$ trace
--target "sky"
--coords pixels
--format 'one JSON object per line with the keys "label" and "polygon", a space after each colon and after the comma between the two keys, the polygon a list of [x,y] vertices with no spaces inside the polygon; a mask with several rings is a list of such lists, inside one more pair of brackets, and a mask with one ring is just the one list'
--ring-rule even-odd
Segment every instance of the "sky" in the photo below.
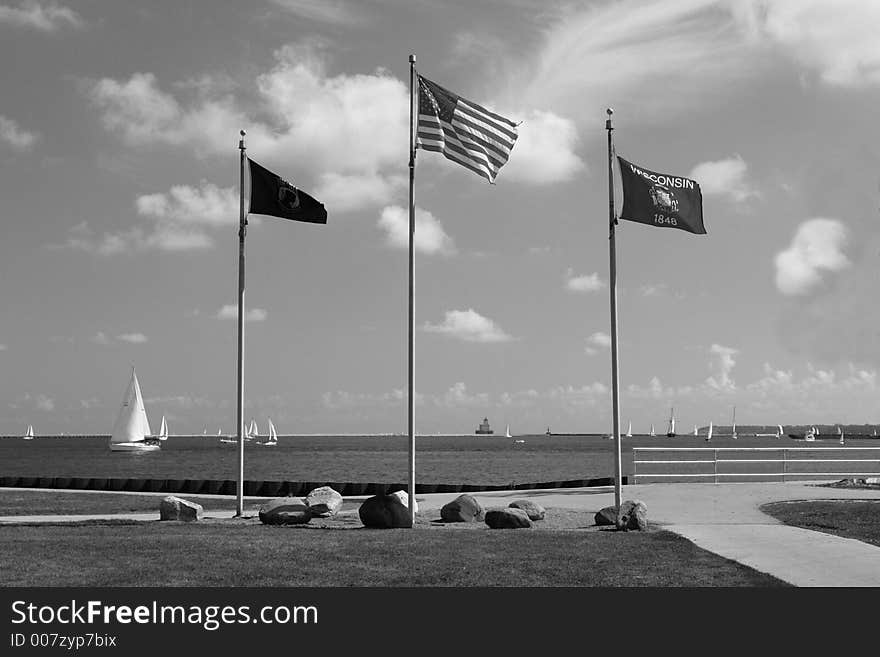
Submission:
{"label": "sky", "polygon": [[246,130],[247,155],[326,204],[328,224],[318,225],[252,215],[246,242],[245,415],[285,433],[407,432],[407,234],[410,53],[420,74],[521,124],[516,144],[494,185],[434,152],[416,152],[415,405],[417,433],[471,433],[483,418],[514,433],[608,431],[612,427],[606,109],[612,106],[618,154],[646,169],[695,179],[702,187],[705,235],[621,221],[616,230],[621,422],[635,431],[662,430],[673,406],[679,429],[729,422],[735,405],[737,424],[880,423],[880,310],[878,291],[880,160],[876,107],[880,106],[880,4],[871,0],[621,0],[583,1],[256,0],[248,3],[172,0],[0,0],[0,308],[0,433],[109,433],[135,365],[151,424],[166,416],[171,433],[236,432],[239,130]]}

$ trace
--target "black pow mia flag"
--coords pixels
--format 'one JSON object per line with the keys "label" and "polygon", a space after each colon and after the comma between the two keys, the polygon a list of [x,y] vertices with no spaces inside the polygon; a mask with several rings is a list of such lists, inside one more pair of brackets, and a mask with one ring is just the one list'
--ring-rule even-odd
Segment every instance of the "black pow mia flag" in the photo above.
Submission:
{"label": "black pow mia flag", "polygon": [[696,181],[678,176],[653,172],[633,164],[618,156],[624,200],[620,218],[626,220],[661,227],[677,228],[696,234],[706,234],[702,213],[702,196],[700,186]]}
{"label": "black pow mia flag", "polygon": [[305,222],[327,224],[327,214],[324,205],[311,196],[293,186],[276,174],[270,171],[248,158],[251,178],[251,188],[249,212]]}

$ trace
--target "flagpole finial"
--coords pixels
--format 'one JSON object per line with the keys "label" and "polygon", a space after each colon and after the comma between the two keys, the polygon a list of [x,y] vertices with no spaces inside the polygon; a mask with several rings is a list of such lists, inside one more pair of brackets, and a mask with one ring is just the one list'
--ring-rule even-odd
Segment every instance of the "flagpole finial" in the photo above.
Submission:
{"label": "flagpole finial", "polygon": [[606,130],[613,130],[612,121],[612,116],[614,112],[613,108],[607,108],[606,113],[608,117],[606,121]]}
{"label": "flagpole finial", "polygon": [[410,54],[409,57],[409,62],[412,64],[416,62],[416,55],[414,54]]}

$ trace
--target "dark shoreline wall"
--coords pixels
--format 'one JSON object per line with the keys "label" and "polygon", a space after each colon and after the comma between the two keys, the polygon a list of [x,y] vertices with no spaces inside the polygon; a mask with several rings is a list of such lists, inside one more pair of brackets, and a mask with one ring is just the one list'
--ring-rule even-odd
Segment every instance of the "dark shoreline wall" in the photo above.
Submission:
{"label": "dark shoreline wall", "polygon": [[[27,477],[0,477],[0,488],[32,488],[126,492],[149,492],[197,495],[237,495],[237,482],[233,480],[155,479],[115,478]],[[383,494],[407,489],[405,484],[373,483],[349,483],[322,481],[310,482],[272,481],[246,481],[244,483],[244,495],[262,497],[304,496],[317,487],[328,485],[344,496],[355,496]],[[415,494],[470,492],[504,490],[517,490],[611,486],[614,482],[612,478],[584,479],[507,485],[439,484],[416,484]],[[622,477],[622,484],[628,484],[627,477]]]}

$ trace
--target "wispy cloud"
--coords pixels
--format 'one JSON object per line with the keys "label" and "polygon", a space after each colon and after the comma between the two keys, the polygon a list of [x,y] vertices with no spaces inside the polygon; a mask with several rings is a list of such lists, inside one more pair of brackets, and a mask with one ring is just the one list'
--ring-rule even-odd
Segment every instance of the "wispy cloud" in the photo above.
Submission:
{"label": "wispy cloud", "polygon": [[167,251],[187,251],[211,248],[213,244],[212,238],[199,229],[174,223],[161,223],[147,230],[137,226],[128,230],[114,233],[106,232],[97,236],[85,220],[70,229],[67,240],[62,243],[48,244],[49,249],[71,249],[104,256],[113,256],[154,250]]}
{"label": "wispy cloud", "polygon": [[[238,306],[233,304],[226,304],[216,314],[216,319],[227,320],[238,320]],[[268,312],[264,309],[256,308],[252,308],[245,311],[244,321],[249,322],[258,322],[265,321],[268,316]]]}
{"label": "wispy cloud", "polygon": [[446,311],[443,323],[437,324],[424,323],[423,330],[427,332],[437,333],[468,342],[490,343],[505,342],[514,339],[502,330],[494,321],[481,315],[472,309]]}
{"label": "wispy cloud", "polygon": [[737,349],[717,344],[712,344],[709,351],[715,357],[711,363],[710,367],[714,374],[706,379],[706,384],[711,388],[715,390],[728,392],[733,390],[737,387],[731,376],[732,371],[736,363],[734,356],[738,353]]}
{"label": "wispy cloud", "polygon": [[38,139],[38,134],[23,129],[13,120],[7,117],[0,115],[0,141],[7,143],[13,148],[20,151],[25,151],[30,149]]}
{"label": "wispy cloud", "polygon": [[[445,232],[440,221],[433,216],[429,211],[416,207],[414,247],[418,252],[434,255],[453,255],[456,251],[453,240]],[[391,246],[397,248],[408,248],[409,242],[409,215],[407,210],[399,206],[390,206],[383,209],[378,225],[386,234],[387,243]]]}
{"label": "wispy cloud", "polygon": [[837,219],[815,218],[804,222],[799,226],[789,247],[775,255],[776,279],[777,289],[785,295],[803,295],[815,289],[823,281],[823,274],[830,272],[838,272],[849,266],[850,262],[844,253],[847,237],[847,230],[843,223]]}
{"label": "wispy cloud", "polygon": [[23,27],[45,32],[54,32],[64,27],[82,28],[85,23],[81,17],[73,10],[56,3],[45,5],[33,0],[26,0],[18,8],[0,4],[0,22],[17,27]]}
{"label": "wispy cloud", "polygon": [[232,188],[220,188],[214,184],[203,181],[199,188],[183,185],[174,186],[166,193],[155,193],[138,197],[135,202],[138,213],[142,215],[188,223],[206,224],[213,226],[225,226],[237,224],[239,220],[239,192]]}
{"label": "wispy cloud", "polygon": [[587,345],[585,348],[585,353],[592,356],[598,353],[598,350],[610,349],[611,345],[611,336],[602,332],[594,332],[587,340]]}
{"label": "wispy cloud", "polygon": [[601,278],[598,273],[593,273],[588,275],[574,276],[573,270],[569,269],[567,273],[567,277],[565,282],[565,286],[567,290],[575,292],[597,292],[607,285]]}
{"label": "wispy cloud", "polygon": [[273,4],[299,17],[326,24],[346,26],[354,26],[369,21],[369,16],[357,8],[353,3],[342,0],[270,0]]}
{"label": "wispy cloud", "polygon": [[125,334],[116,335],[116,339],[120,341],[135,344],[139,344],[146,343],[149,339],[142,333],[125,333]]}

